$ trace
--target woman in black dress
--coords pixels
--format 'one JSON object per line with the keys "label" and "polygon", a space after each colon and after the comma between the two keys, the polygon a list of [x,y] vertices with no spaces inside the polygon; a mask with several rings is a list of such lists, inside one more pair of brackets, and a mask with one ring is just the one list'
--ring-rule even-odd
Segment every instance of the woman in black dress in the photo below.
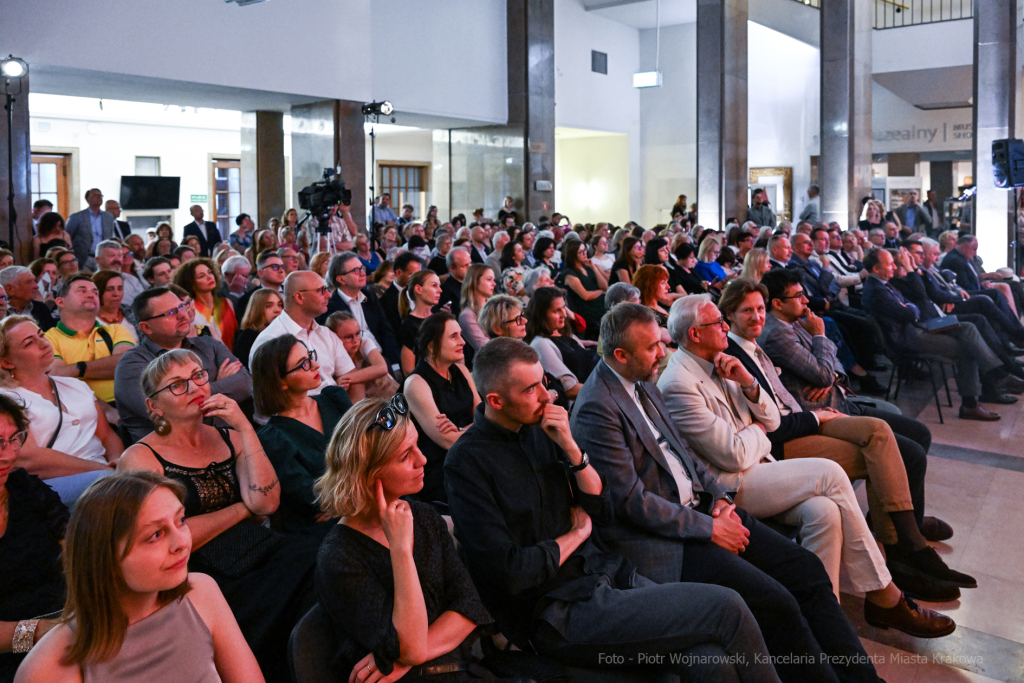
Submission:
{"label": "woman in black dress", "polygon": [[[61,563],[62,542],[70,514],[57,494],[37,477],[18,467],[20,448],[28,433],[29,421],[22,409],[12,398],[0,394],[0,435],[4,446],[0,451],[0,564],[3,578],[0,582],[0,683],[10,683],[29,648],[57,623],[56,618],[35,620],[42,616],[61,611],[64,603],[65,585]],[[19,646],[13,647],[16,638]]]}
{"label": "woman in black dress", "polygon": [[417,446],[419,435],[408,416],[406,405],[400,393],[389,403],[381,399],[366,399],[356,404],[342,420],[327,450],[326,473],[316,484],[323,511],[341,518],[320,547],[316,573],[316,593],[338,636],[341,680],[470,681],[470,674],[455,670],[440,677],[423,678],[425,667],[455,665],[468,660],[473,633],[478,626],[492,621],[456,551],[444,521],[430,505],[402,500],[403,496],[415,495],[422,489],[426,459]]}
{"label": "woman in black dress", "polygon": [[412,373],[418,361],[416,339],[421,324],[431,313],[431,308],[439,303],[441,294],[440,280],[436,273],[429,270],[419,270],[410,277],[407,286],[399,295],[399,312],[402,319],[401,326],[398,331],[398,339],[401,349],[400,365],[403,375],[407,376]]}
{"label": "woman in black dress", "polygon": [[563,249],[564,280],[569,307],[575,313],[583,317],[586,324],[585,339],[597,340],[600,329],[600,322],[605,310],[605,301],[604,294],[609,284],[603,273],[592,267],[587,247],[583,242],[577,239],[569,239]]}
{"label": "woman in black dress", "polygon": [[71,242],[70,236],[65,232],[65,221],[59,213],[51,211],[40,217],[36,235],[32,240],[32,251],[33,259],[43,258],[52,247],[62,247],[70,250]]}
{"label": "woman in black dress", "polygon": [[472,423],[475,409],[480,402],[471,373],[463,366],[465,345],[458,320],[448,312],[441,312],[428,317],[420,327],[418,339],[419,361],[414,371],[406,380],[404,390],[419,437],[418,446],[427,459],[423,489],[416,497],[425,502],[448,502],[444,485],[443,466],[447,451]]}
{"label": "woman in black dress", "polygon": [[[288,681],[286,647],[292,628],[313,603],[312,579],[319,539],[310,535],[280,533],[266,528],[261,522],[276,511],[280,501],[280,482],[257,436],[235,401],[220,394],[210,396],[209,376],[195,353],[181,349],[169,351],[149,363],[140,380],[156,430],[127,450],[118,461],[118,470],[149,470],[182,482],[186,487],[185,514],[194,541],[189,570],[210,574],[220,587],[262,669],[267,681]],[[231,428],[218,428],[206,424],[207,418],[219,418]]]}
{"label": "woman in black dress", "polygon": [[277,524],[285,531],[325,536],[332,525],[316,504],[312,484],[324,473],[324,452],[336,425],[352,404],[344,388],[337,386],[328,386],[315,396],[309,396],[309,391],[317,389],[321,383],[316,354],[290,333],[261,345],[253,358],[253,392],[257,414],[269,416],[268,422],[256,432],[264,450],[273,465],[281,486],[281,502],[277,512]]}
{"label": "woman in black dress", "polygon": [[609,286],[618,282],[631,282],[632,276],[642,263],[646,248],[639,238],[630,236],[623,239],[621,245],[618,257],[612,267],[608,280]]}
{"label": "woman in black dress", "polygon": [[526,310],[526,342],[538,352],[544,371],[562,382],[567,398],[574,399],[597,364],[598,358],[594,350],[585,348],[572,333],[565,307],[566,300],[563,290],[553,287],[544,287],[536,290]]}
{"label": "woman in black dress", "polygon": [[699,294],[707,292],[709,283],[702,279],[700,275],[696,273],[695,269],[697,262],[697,253],[693,244],[683,243],[677,247],[675,254],[677,261],[677,266],[675,270],[675,281],[670,280],[670,288],[681,286],[686,294]]}
{"label": "woman in black dress", "polygon": [[558,269],[554,264],[553,259],[556,245],[554,240],[548,237],[541,237],[536,240],[533,247],[534,267],[542,265],[547,266],[553,275]]}

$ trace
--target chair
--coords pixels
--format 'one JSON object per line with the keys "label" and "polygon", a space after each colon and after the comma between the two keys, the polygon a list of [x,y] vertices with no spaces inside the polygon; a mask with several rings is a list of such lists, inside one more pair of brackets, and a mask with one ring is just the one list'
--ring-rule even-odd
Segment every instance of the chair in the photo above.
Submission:
{"label": "chair", "polygon": [[337,671],[332,661],[337,647],[334,636],[333,627],[321,605],[318,603],[303,616],[293,629],[289,639],[287,654],[292,683],[346,683],[350,671]]}
{"label": "chair", "polygon": [[916,364],[922,364],[926,366],[939,418],[940,424],[944,424],[944,420],[937,386],[935,380],[935,374],[933,365],[937,364],[941,372],[942,382],[947,398],[948,406],[952,408],[953,404],[948,383],[948,377],[945,370],[947,363],[951,368],[951,374],[955,374],[953,366],[954,360],[940,356],[928,354],[909,352],[891,352],[887,347],[886,355],[892,361],[893,365],[888,384],[885,400],[889,400],[889,393],[892,389],[894,376],[896,382],[893,400],[897,402],[901,383],[912,379],[909,369]]}

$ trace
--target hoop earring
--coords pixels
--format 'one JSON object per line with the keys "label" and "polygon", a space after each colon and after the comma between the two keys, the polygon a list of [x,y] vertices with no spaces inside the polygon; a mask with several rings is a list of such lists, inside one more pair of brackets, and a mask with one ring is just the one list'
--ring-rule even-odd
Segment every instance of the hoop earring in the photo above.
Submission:
{"label": "hoop earring", "polygon": [[153,416],[154,430],[157,435],[163,437],[168,435],[172,429],[171,424],[161,415],[157,414]]}

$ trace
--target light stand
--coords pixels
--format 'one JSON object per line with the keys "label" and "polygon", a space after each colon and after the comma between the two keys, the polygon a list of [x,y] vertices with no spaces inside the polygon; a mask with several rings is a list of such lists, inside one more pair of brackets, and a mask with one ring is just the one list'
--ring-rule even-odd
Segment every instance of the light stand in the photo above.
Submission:
{"label": "light stand", "polygon": [[[369,134],[371,141],[371,175],[369,187],[370,193],[369,203],[370,209],[368,216],[367,234],[371,241],[371,249],[379,246],[376,236],[373,231],[376,205],[375,186],[376,171],[375,156],[375,143],[376,135],[373,125],[379,124],[380,115],[389,116],[393,113],[393,105],[388,101],[367,103],[363,105],[364,123],[369,123],[372,117],[372,122]],[[391,120],[393,124],[395,120],[393,116]]]}
{"label": "light stand", "polygon": [[[9,247],[14,251],[14,239],[17,217],[15,205],[15,187],[13,175],[13,113],[16,100],[15,95],[22,95],[22,79],[28,72],[28,65],[22,60],[9,55],[8,59],[0,60],[0,75],[2,75],[6,100],[5,107],[7,114],[7,151],[8,173],[8,227]],[[17,82],[17,90],[13,93],[11,87],[13,82]]]}

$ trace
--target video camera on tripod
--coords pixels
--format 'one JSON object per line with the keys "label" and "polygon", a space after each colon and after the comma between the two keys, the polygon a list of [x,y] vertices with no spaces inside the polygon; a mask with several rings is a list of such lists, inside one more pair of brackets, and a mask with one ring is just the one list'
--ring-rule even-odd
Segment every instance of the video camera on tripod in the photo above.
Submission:
{"label": "video camera on tripod", "polygon": [[298,193],[300,207],[310,213],[317,221],[316,232],[322,234],[330,234],[331,230],[330,221],[330,210],[339,203],[350,206],[352,197],[351,190],[347,189],[341,176],[339,167],[337,171],[331,168],[325,168],[323,172],[323,179],[304,188]]}

